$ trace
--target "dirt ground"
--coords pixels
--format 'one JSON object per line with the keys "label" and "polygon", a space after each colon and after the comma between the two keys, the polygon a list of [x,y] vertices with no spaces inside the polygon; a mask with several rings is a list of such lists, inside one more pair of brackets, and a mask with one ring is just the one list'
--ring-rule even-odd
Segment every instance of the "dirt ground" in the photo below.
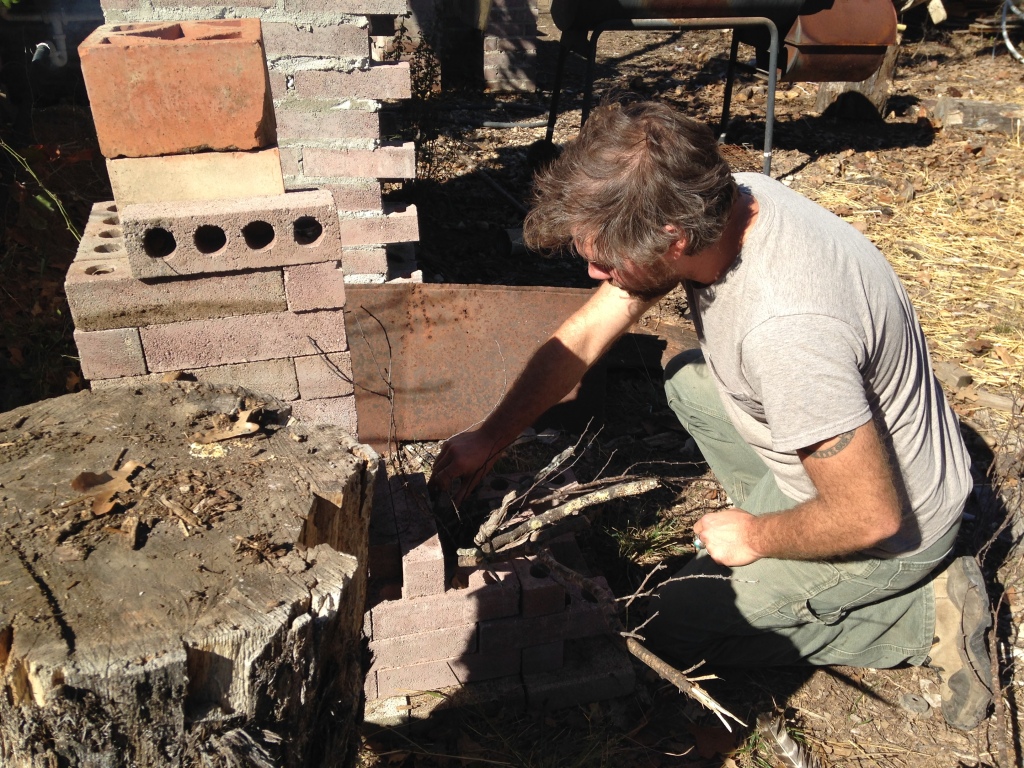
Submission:
{"label": "dirt ground", "polygon": [[[717,670],[721,679],[703,684],[715,698],[750,725],[761,711],[783,711],[791,733],[827,766],[931,766],[1022,765],[1021,749],[1021,573],[1020,569],[1022,437],[1019,402],[1024,344],[1024,151],[1020,136],[942,127],[933,110],[940,96],[1024,105],[1024,66],[1010,58],[995,32],[975,22],[993,15],[993,8],[936,28],[920,12],[909,16],[886,115],[875,122],[836,121],[813,112],[817,86],[808,82],[780,85],[772,175],[851,221],[882,248],[907,286],[925,328],[935,363],[956,363],[974,382],[948,391],[975,460],[976,487],[959,550],[981,556],[997,615],[1002,704],[983,726],[968,735],[948,729],[934,705],[937,677],[927,669]],[[426,280],[447,282],[591,286],[580,261],[542,258],[519,251],[508,233],[521,226],[541,127],[487,128],[483,122],[535,123],[547,114],[558,34],[543,17],[537,69],[538,93],[495,96],[468,89],[430,93],[430,67],[417,69],[417,98],[384,114],[394,139],[417,139],[419,178],[388,190],[392,198],[417,204],[421,230],[419,257]],[[3,410],[82,387],[62,284],[75,242],[46,189],[55,193],[73,226],[82,226],[90,204],[110,197],[81,89],[73,82],[39,96],[29,121],[0,116],[0,124],[35,176],[5,154],[3,251],[0,255],[0,393]],[[714,717],[642,669],[634,696],[569,710],[523,715],[504,708],[481,708],[433,720],[426,729],[405,733],[366,733],[363,766],[505,765],[524,766],[773,766],[767,744],[748,727],[727,733]],[[632,469],[663,478],[663,488],[637,499],[604,506],[580,543],[619,595],[631,593],[659,561],[674,568],[692,554],[690,526],[704,510],[724,504],[723,496],[680,432],[661,394],[659,369],[648,365],[610,372],[604,426],[575,469],[581,479]],[[675,104],[689,114],[715,124],[721,107],[728,38],[718,31],[678,34],[608,33],[599,50],[597,91],[621,88]],[[746,71],[739,74],[726,152],[738,170],[760,170],[766,81]],[[498,468],[508,471],[536,470],[576,437],[562,434],[553,444],[536,441],[515,448]],[[582,64],[571,59],[556,143],[571,139],[578,130]],[[670,296],[643,323],[652,331],[686,326],[683,303]],[[427,471],[436,446],[414,444],[400,454],[407,465]]]}

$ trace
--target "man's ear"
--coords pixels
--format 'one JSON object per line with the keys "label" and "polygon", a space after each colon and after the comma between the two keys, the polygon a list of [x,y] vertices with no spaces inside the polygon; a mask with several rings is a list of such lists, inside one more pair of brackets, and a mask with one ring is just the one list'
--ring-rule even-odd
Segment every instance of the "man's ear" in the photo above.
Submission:
{"label": "man's ear", "polygon": [[670,246],[667,253],[668,259],[673,262],[688,254],[688,240],[685,234],[672,225],[665,225],[664,229],[676,237],[675,241]]}

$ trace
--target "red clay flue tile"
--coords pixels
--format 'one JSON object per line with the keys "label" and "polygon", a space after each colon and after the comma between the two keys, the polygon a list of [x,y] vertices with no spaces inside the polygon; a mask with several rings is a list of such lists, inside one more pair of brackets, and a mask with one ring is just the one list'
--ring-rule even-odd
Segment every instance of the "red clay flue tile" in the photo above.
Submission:
{"label": "red clay flue tile", "polygon": [[142,157],[210,150],[245,150],[272,146],[276,141],[274,113],[258,18],[101,25],[78,48],[101,151],[107,157]]}

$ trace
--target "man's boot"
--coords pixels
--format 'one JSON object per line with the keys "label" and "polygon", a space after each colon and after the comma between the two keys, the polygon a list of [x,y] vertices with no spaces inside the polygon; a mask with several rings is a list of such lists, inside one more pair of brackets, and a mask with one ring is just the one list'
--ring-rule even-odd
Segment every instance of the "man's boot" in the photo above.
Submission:
{"label": "man's boot", "polygon": [[938,671],[942,679],[941,694],[943,716],[950,726],[963,730],[972,730],[986,717],[992,700],[992,676],[986,634],[993,621],[983,577],[973,557],[959,557],[934,579],[935,605],[935,640],[929,655],[928,665]]}

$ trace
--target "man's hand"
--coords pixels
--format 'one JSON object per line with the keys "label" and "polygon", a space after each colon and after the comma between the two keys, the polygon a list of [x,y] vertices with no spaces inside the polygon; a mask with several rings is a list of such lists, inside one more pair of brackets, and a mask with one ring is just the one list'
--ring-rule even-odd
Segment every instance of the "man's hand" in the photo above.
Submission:
{"label": "man's hand", "polygon": [[496,461],[504,447],[482,429],[478,429],[456,435],[445,442],[439,455],[434,463],[429,485],[446,492],[453,492],[453,502],[458,506],[479,483]]}
{"label": "man's hand", "polygon": [[697,521],[693,528],[695,535],[699,536],[709,555],[714,561],[727,566],[736,567],[750,564],[764,556],[753,548],[750,543],[752,529],[758,518],[738,508],[731,508],[707,514]]}

